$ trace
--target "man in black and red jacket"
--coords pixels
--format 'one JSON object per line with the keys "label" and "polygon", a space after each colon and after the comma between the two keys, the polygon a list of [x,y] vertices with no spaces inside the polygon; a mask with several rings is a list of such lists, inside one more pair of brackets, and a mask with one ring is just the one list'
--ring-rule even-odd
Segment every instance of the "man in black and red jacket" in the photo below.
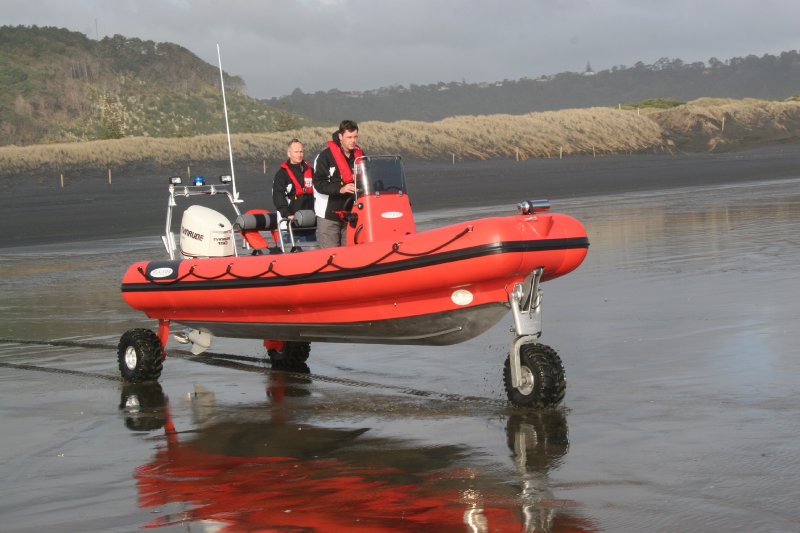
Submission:
{"label": "man in black and red jacket", "polygon": [[353,170],[355,159],[364,155],[358,144],[359,131],[357,123],[350,120],[345,120],[340,123],[339,129],[333,134],[333,140],[327,142],[327,147],[319,153],[314,162],[313,184],[317,219],[317,237],[320,247],[333,247],[346,245],[346,223],[341,215],[353,207],[350,199],[354,198],[355,189]]}
{"label": "man in black and red jacket", "polygon": [[297,139],[292,139],[289,144],[287,153],[288,159],[281,164],[274,177],[272,191],[273,203],[281,218],[290,220],[294,218],[294,213],[300,210],[314,210],[313,183],[313,171],[309,163],[304,160],[304,147],[302,142]]}
{"label": "man in black and red jacket", "polygon": [[[287,219],[291,221],[299,210],[314,210],[313,171],[309,163],[304,160],[304,147],[301,141],[295,138],[289,142],[287,153],[288,159],[281,164],[274,177],[272,192],[273,203],[279,215],[279,219]],[[304,241],[314,240],[313,228],[307,229],[295,229],[294,234],[296,239]]]}

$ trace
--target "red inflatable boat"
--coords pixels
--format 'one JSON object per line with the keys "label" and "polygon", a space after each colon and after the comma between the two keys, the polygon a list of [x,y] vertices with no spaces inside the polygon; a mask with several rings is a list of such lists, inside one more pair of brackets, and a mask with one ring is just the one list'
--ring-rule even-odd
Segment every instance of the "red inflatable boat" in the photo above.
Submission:
{"label": "red inflatable boat", "polygon": [[[185,187],[171,182],[165,242],[171,259],[134,263],[124,275],[121,290],[127,304],[160,321],[158,335],[142,329],[128,331],[120,341],[119,360],[122,377],[135,382],[159,378],[171,321],[188,328],[175,338],[192,344],[193,354],[208,348],[213,336],[264,339],[272,361],[305,362],[311,341],[359,343],[444,345],[466,341],[484,332],[512,310],[516,334],[506,366],[506,384],[511,401],[525,405],[548,405],[559,402],[564,393],[563,367],[554,350],[534,342],[540,335],[539,283],[567,274],[579,266],[587,253],[588,239],[581,223],[567,215],[550,213],[547,202],[523,202],[515,215],[474,220],[417,233],[407,193],[402,163],[397,155],[359,158],[354,172],[358,189],[348,219],[348,245],[324,250],[295,238],[314,222],[313,212],[301,212],[291,225],[264,211],[251,211],[241,215],[226,185],[193,184]],[[197,204],[184,211],[178,246],[171,231],[172,209],[180,197],[211,196],[225,194],[238,215],[234,224],[217,212]]]}

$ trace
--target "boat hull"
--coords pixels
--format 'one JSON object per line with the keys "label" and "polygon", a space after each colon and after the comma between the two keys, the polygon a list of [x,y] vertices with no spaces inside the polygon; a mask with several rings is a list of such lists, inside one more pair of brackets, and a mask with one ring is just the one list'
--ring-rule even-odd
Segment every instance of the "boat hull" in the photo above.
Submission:
{"label": "boat hull", "polygon": [[492,303],[448,311],[408,317],[346,323],[274,323],[182,321],[185,325],[197,329],[211,331],[218,336],[236,338],[278,339],[286,341],[379,344],[418,345],[438,346],[456,344],[478,336],[500,321],[509,311],[508,304]]}
{"label": "boat hull", "polygon": [[577,220],[562,214],[536,214],[482,219],[408,235],[398,242],[387,241],[287,254],[143,262],[132,265],[123,278],[122,293],[126,303],[153,318],[174,321],[224,337],[319,341],[442,345],[461,342],[480,334],[500,320],[508,312],[508,294],[538,267],[543,269],[542,282],[572,272],[584,259],[588,246],[585,230]]}

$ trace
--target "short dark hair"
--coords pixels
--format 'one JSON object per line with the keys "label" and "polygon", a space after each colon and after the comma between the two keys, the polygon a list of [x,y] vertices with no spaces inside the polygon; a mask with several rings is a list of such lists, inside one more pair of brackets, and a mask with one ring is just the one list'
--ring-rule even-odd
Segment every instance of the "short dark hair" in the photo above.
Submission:
{"label": "short dark hair", "polygon": [[358,125],[355,121],[349,120],[342,120],[339,126],[339,133],[343,133],[346,131],[350,132],[354,131],[358,131]]}
{"label": "short dark hair", "polygon": [[304,144],[299,139],[295,138],[294,138],[290,140],[287,146],[290,148],[292,144],[297,143]]}

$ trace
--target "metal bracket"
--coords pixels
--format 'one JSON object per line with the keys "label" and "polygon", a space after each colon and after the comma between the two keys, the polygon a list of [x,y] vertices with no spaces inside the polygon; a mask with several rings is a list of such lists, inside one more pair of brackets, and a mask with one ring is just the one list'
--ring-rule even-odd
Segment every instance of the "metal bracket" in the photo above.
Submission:
{"label": "metal bracket", "polygon": [[212,196],[224,194],[229,201],[237,217],[242,214],[236,204],[243,201],[235,197],[227,189],[225,185],[219,186],[212,185],[184,186],[178,188],[172,183],[169,184],[169,195],[165,228],[165,232],[161,239],[171,260],[175,259],[177,249],[174,233],[171,232],[172,222],[173,208],[177,207],[176,197],[208,196]]}
{"label": "metal bracket", "polygon": [[280,238],[280,243],[281,252],[285,253],[284,233],[287,233],[289,237],[291,245],[291,250],[294,251],[296,247],[295,241],[293,233],[292,225],[288,219],[282,219],[279,223],[278,231]]}
{"label": "metal bracket", "polygon": [[509,303],[511,307],[514,323],[512,332],[516,333],[509,350],[509,356],[511,383],[514,388],[520,388],[530,384],[522,375],[520,363],[520,347],[530,341],[538,339],[541,335],[541,304],[542,296],[540,285],[543,268],[539,267],[528,276],[523,283],[517,283],[509,295]]}

